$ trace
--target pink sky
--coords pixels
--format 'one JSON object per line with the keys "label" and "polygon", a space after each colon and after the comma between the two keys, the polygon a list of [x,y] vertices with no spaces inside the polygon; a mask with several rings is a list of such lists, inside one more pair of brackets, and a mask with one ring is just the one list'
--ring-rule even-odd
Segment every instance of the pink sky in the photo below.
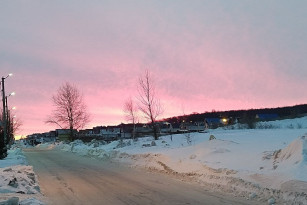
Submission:
{"label": "pink sky", "polygon": [[13,1],[5,0],[0,2],[0,75],[15,74],[6,80],[6,93],[16,91],[16,96],[9,98],[9,105],[18,107],[16,114],[24,124],[19,134],[23,135],[57,129],[43,122],[52,110],[51,97],[60,85],[67,81],[75,84],[82,92],[89,111],[93,117],[88,127],[103,125],[118,124],[125,121],[122,109],[126,99],[137,95],[136,89],[138,76],[148,68],[154,76],[159,97],[164,107],[165,112],[161,118],[185,114],[215,110],[243,109],[285,106],[306,103],[307,71],[307,30],[306,13],[307,3],[302,1],[230,1],[226,0],[214,1],[199,0],[187,1],[174,0],[158,1],[151,0],[91,1]]}

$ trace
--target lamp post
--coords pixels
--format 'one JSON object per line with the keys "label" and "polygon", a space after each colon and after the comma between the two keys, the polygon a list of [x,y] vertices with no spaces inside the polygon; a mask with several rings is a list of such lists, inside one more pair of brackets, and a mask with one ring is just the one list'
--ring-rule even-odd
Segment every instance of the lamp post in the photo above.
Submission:
{"label": "lamp post", "polygon": [[[10,111],[8,107],[8,103],[7,101],[8,97],[16,95],[15,94],[15,92],[10,93],[8,96],[5,97],[6,105],[6,123],[7,127],[6,125],[7,135],[5,139],[4,138],[4,142],[7,146],[9,143],[10,141],[11,143],[11,134],[10,136],[12,129]],[[16,109],[14,106],[12,109]]]}
{"label": "lamp post", "polygon": [[2,77],[1,83],[2,85],[2,93],[3,109],[3,120],[2,118],[3,124],[3,139],[1,139],[0,147],[0,149],[2,145],[3,146],[2,149],[4,150],[0,150],[0,156],[1,154],[0,158],[5,157],[6,157],[7,153],[6,145],[5,143],[7,136],[7,128],[6,107],[6,103],[5,88],[5,84],[4,86],[5,79],[13,75],[11,74],[10,74],[5,77]]}

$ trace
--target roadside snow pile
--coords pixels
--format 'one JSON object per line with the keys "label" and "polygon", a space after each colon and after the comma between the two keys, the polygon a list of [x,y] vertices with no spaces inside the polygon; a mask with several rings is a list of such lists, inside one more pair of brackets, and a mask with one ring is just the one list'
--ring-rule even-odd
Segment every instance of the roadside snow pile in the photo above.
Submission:
{"label": "roadside snow pile", "polygon": [[[33,170],[32,166],[26,166],[27,162],[20,148],[15,148],[8,151],[8,157],[0,161],[0,204],[28,204],[26,200],[30,201],[24,196],[35,195],[40,195],[40,189],[38,183],[37,178]],[[16,195],[25,195],[21,197],[23,200],[19,201],[19,197],[16,197]],[[39,203],[31,203],[34,204],[44,204],[41,202]]]}
{"label": "roadside snow pile", "polygon": [[[210,187],[212,189],[232,193],[237,196],[242,196],[262,201],[268,200],[272,198],[278,202],[282,202],[298,204],[307,204],[307,178],[306,160],[302,160],[306,155],[305,138],[301,136],[298,140],[290,136],[288,140],[295,140],[288,147],[281,150],[280,153],[281,159],[273,157],[269,162],[263,159],[263,154],[267,150],[275,150],[274,141],[280,140],[280,144],[284,144],[282,134],[278,137],[259,134],[265,132],[253,130],[248,136],[243,133],[226,131],[222,137],[221,132],[216,132],[217,139],[209,141],[209,136],[203,136],[206,140],[201,143],[200,134],[194,134],[195,145],[160,150],[156,147],[151,147],[152,150],[141,153],[139,149],[123,150],[122,154],[118,155],[121,161],[126,161],[125,157],[132,159],[135,166],[145,167],[152,170],[156,170],[173,175],[179,176],[188,180],[192,180]],[[279,160],[280,168],[274,169],[275,162]],[[167,137],[163,137],[165,142]],[[236,140],[234,141],[230,140],[229,138]]]}
{"label": "roadside snow pile", "polygon": [[19,148],[14,148],[9,150],[8,151],[8,156],[4,159],[6,160],[0,160],[0,168],[2,168],[17,165],[26,165],[27,163],[25,157],[22,153],[22,150]]}
{"label": "roadside snow pile", "polygon": [[21,205],[44,205],[44,203],[40,201],[35,198],[31,198],[23,200],[18,204]]}
{"label": "roadside snow pile", "polygon": [[81,156],[87,156],[101,158],[109,158],[112,151],[118,144],[117,140],[108,144],[102,141],[92,140],[90,143],[86,144],[84,143],[80,140],[76,140],[68,144],[62,143],[61,143],[56,147],[61,150],[75,153]]}
{"label": "roadside snow pile", "polygon": [[37,182],[37,179],[33,171],[32,166],[20,166],[16,165],[18,166],[13,166],[6,168],[0,168],[0,193],[14,193],[31,194],[35,194],[40,192],[39,186]]}
{"label": "roadside snow pile", "polygon": [[[10,196],[6,197],[2,197],[3,199],[1,200],[0,198],[0,205],[45,205],[44,203],[35,198],[29,198],[20,200],[20,198],[15,196],[10,197]],[[22,196],[21,198],[23,198]]]}
{"label": "roadside snow pile", "polygon": [[307,183],[307,136],[303,136],[295,140],[285,148],[277,151],[278,152],[275,152],[273,164],[274,166],[273,168],[282,172],[292,172],[295,176],[295,178],[299,180],[306,181]]}
{"label": "roadside snow pile", "polygon": [[291,119],[280,120],[261,122],[257,122],[256,124],[256,128],[261,129],[303,129],[307,128],[307,116],[304,117]]}

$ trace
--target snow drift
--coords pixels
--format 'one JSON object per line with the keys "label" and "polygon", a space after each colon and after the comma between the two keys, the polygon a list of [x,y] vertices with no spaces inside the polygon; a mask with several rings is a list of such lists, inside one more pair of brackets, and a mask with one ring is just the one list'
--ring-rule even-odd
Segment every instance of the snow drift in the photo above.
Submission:
{"label": "snow drift", "polygon": [[277,155],[276,158],[276,162],[279,163],[279,166],[298,166],[303,165],[307,163],[307,137],[305,136],[303,136],[295,140],[285,148],[281,150],[280,151]]}
{"label": "snow drift", "polygon": [[12,149],[8,150],[8,156],[4,159],[0,161],[0,204],[10,204],[31,205],[43,205],[44,203],[35,198],[37,197],[42,199],[42,195],[41,195],[37,177],[34,172],[32,166],[27,166],[27,161],[20,148],[13,147]]}

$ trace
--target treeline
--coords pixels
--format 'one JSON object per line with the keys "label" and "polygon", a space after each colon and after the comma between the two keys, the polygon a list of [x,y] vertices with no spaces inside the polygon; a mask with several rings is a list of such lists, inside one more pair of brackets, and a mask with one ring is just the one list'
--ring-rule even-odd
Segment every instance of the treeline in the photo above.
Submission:
{"label": "treeline", "polygon": [[277,114],[279,119],[294,118],[302,116],[306,114],[307,114],[307,104],[303,104],[299,105],[291,106],[272,108],[264,108],[258,109],[240,110],[220,111],[216,111],[201,113],[193,113],[189,115],[185,115],[173,117],[165,119],[164,120],[171,123],[181,123],[183,120],[196,122],[203,121],[208,118],[230,118],[235,119],[243,123],[244,123],[249,120],[254,119],[255,119],[257,114]]}

